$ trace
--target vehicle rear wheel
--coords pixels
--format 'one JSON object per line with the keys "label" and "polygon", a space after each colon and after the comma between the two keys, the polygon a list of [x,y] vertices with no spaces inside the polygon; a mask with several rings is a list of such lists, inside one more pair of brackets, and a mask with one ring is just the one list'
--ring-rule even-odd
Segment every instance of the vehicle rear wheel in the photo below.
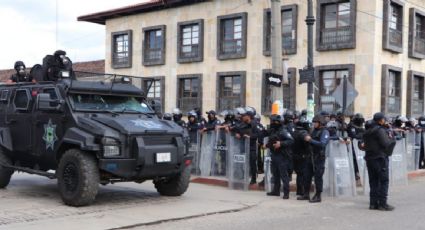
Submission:
{"label": "vehicle rear wheel", "polygon": [[100,179],[99,175],[99,171],[95,157],[77,149],[70,149],[63,155],[60,161],[57,173],[58,179],[58,185],[63,202],[67,205],[76,207],[89,205],[89,204],[93,203],[98,192]]}
{"label": "vehicle rear wheel", "polygon": [[10,181],[11,177],[14,172],[15,171],[11,169],[3,166],[1,165],[12,165],[12,162],[10,158],[4,153],[4,149],[0,147],[0,189],[6,188],[8,185]]}
{"label": "vehicle rear wheel", "polygon": [[190,180],[190,175],[191,167],[187,166],[182,172],[176,175],[166,179],[162,180],[154,181],[155,187],[160,194],[164,196],[180,196],[186,192],[189,186]]}

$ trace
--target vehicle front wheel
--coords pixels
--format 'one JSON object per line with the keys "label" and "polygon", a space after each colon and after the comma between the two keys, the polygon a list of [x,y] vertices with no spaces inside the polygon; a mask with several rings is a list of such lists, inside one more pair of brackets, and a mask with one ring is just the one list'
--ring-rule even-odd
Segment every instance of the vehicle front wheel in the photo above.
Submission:
{"label": "vehicle front wheel", "polygon": [[98,191],[100,179],[99,175],[99,171],[95,157],[77,149],[70,149],[63,155],[60,161],[57,173],[58,179],[58,185],[63,202],[67,205],[76,207],[89,205],[94,202]]}
{"label": "vehicle front wheel", "polygon": [[190,180],[190,175],[191,167],[187,166],[182,172],[174,176],[162,180],[154,181],[155,187],[160,194],[164,196],[180,196],[186,192],[189,186]]}
{"label": "vehicle front wheel", "polygon": [[4,152],[3,148],[0,147],[0,189],[6,188],[8,185],[10,181],[11,177],[14,172],[14,170],[7,168],[1,165],[12,165],[12,161],[11,160]]}

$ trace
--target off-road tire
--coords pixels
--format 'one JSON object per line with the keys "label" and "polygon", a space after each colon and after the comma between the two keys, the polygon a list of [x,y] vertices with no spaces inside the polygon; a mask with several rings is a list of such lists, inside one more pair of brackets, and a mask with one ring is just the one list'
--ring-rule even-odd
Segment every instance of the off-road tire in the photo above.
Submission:
{"label": "off-road tire", "polygon": [[2,164],[7,165],[12,165],[12,162],[10,158],[4,153],[4,149],[0,147],[0,189],[3,189],[7,187],[10,181],[11,177],[14,172],[14,170],[7,168],[3,167]]}
{"label": "off-road tire", "polygon": [[166,179],[162,180],[154,181],[155,187],[160,194],[164,196],[180,196],[186,192],[189,186],[190,180],[190,175],[191,167],[187,166],[182,172],[176,175]]}
{"label": "off-road tire", "polygon": [[77,207],[89,205],[94,202],[98,191],[100,180],[99,171],[95,157],[78,149],[71,149],[66,151],[60,160],[57,172],[59,190],[63,201],[67,205]]}

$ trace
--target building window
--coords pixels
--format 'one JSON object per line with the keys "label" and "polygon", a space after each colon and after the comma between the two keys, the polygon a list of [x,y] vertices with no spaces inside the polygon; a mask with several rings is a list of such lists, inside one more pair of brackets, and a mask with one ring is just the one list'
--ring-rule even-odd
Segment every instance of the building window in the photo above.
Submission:
{"label": "building window", "polygon": [[218,48],[217,59],[222,60],[240,58],[246,58],[247,36],[247,13],[240,13],[224,16],[218,16],[218,29],[217,46]]}
{"label": "building window", "polygon": [[203,19],[199,20],[178,23],[178,45],[177,43],[178,51],[178,63],[198,62],[203,61]]}
{"label": "building window", "polygon": [[414,8],[410,9],[409,33],[409,57],[420,59],[425,59],[425,12],[420,11]]}
{"label": "building window", "polygon": [[[321,66],[316,66],[316,76],[320,76],[316,80],[316,84],[318,87],[318,92],[315,93],[316,108],[315,108],[317,112],[322,111],[326,111],[331,113],[336,112],[343,112],[343,104],[342,100],[344,91],[341,97],[338,93],[338,91],[341,91],[344,83],[344,77],[350,83],[354,86],[354,72],[355,66],[351,64],[347,65]],[[347,114],[353,114],[354,110],[354,103],[350,104],[352,105],[347,105],[345,112]],[[345,92],[347,96],[352,92]]]}
{"label": "building window", "polygon": [[416,117],[416,118],[423,115],[425,110],[424,111],[425,85],[425,73],[421,73],[414,71],[408,71],[407,97],[407,116],[412,117]]}
{"label": "building window", "polygon": [[132,32],[133,31],[129,30],[128,31],[116,32],[112,33],[111,39],[112,37],[111,48],[112,58],[111,62],[112,64],[112,68],[131,68],[132,60]]}
{"label": "building window", "polygon": [[384,14],[383,27],[383,49],[398,53],[402,53],[403,51],[403,9],[404,5],[401,1],[397,0],[384,0],[384,11],[383,16]]}
{"label": "building window", "polygon": [[356,0],[319,0],[319,5],[317,9],[318,20],[316,44],[317,42],[317,50],[321,51],[352,48],[355,48],[356,28]]}
{"label": "building window", "polygon": [[[296,54],[297,50],[297,29],[298,7],[296,4],[291,5],[282,6],[281,10],[282,26],[282,54],[287,55]],[[271,14],[270,9],[264,9],[264,20],[263,24],[264,28],[263,34],[263,54],[266,56],[270,56],[271,44]]]}
{"label": "building window", "polygon": [[402,69],[400,68],[387,65],[383,65],[382,69],[381,98],[382,98],[381,103],[381,111],[390,116],[395,116],[401,114],[401,88],[402,81],[401,79]]}
{"label": "building window", "polygon": [[149,101],[159,101],[162,105],[162,109],[164,109],[165,97],[165,77],[153,77],[151,78],[146,78],[142,80],[142,88],[146,93],[146,99]]}
{"label": "building window", "polygon": [[[296,68],[288,68],[288,78],[289,84],[285,85],[282,85],[283,96],[283,100],[284,108],[292,110],[296,110]],[[274,86],[268,85],[266,79],[267,75],[272,70],[268,69],[263,71],[262,86],[262,115],[270,115],[271,111],[271,107],[273,102],[271,96],[271,91]]]}
{"label": "building window", "polygon": [[217,110],[222,111],[228,109],[233,109],[241,106],[245,106],[245,80],[246,72],[229,72],[227,73],[218,73],[217,81]]}
{"label": "building window", "polygon": [[178,76],[177,99],[177,107],[181,109],[185,113],[196,108],[201,108],[202,96],[202,75],[184,75]]}
{"label": "building window", "polygon": [[161,65],[165,64],[165,52],[166,30],[166,25],[149,27],[143,29],[144,36],[143,49],[143,65],[148,66],[157,65]]}

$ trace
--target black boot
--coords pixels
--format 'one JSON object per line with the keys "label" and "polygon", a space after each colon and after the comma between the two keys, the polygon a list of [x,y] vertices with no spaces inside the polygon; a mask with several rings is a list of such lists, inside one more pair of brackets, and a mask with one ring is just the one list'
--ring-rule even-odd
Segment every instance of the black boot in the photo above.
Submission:
{"label": "black boot", "polygon": [[316,193],[310,201],[310,203],[317,203],[321,202],[321,193],[319,192],[317,193]]}
{"label": "black boot", "polygon": [[286,200],[287,199],[289,199],[289,193],[285,193],[282,198]]}
{"label": "black boot", "polygon": [[258,183],[256,182],[256,178],[252,178],[250,182],[250,186],[251,185]]}
{"label": "black boot", "polygon": [[378,210],[383,211],[392,211],[396,208],[395,207],[390,205],[385,202],[384,202],[380,204],[379,205]]}
{"label": "black boot", "polygon": [[268,191],[267,196],[280,196],[280,192],[274,191],[270,192],[269,193]]}
{"label": "black boot", "polygon": [[373,201],[371,201],[370,204],[369,209],[372,210],[378,210],[379,208],[379,202]]}
{"label": "black boot", "polygon": [[296,200],[301,200],[301,201],[305,200],[309,201],[310,199],[310,198],[309,194],[305,194],[296,198],[298,199]]}

